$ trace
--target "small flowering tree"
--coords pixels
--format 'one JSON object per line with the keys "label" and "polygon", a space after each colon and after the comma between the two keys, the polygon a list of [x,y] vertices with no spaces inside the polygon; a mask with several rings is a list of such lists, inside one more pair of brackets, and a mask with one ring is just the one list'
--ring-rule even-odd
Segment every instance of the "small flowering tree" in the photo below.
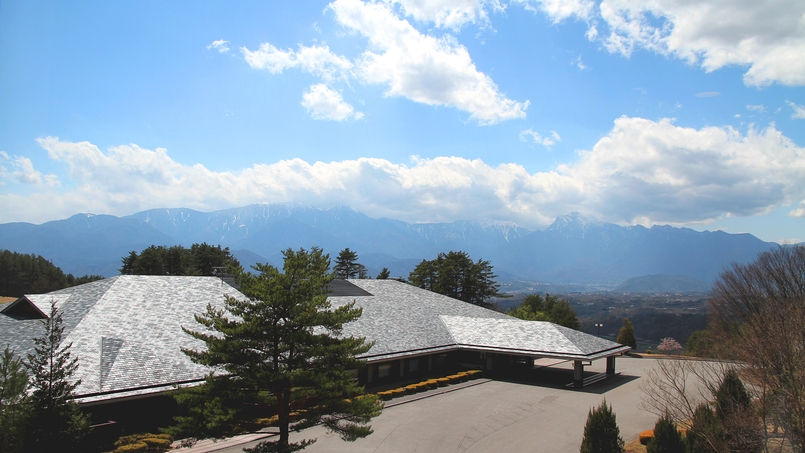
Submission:
{"label": "small flowering tree", "polygon": [[683,349],[682,345],[673,338],[671,337],[663,338],[660,344],[657,349],[662,352],[671,353],[671,354]]}

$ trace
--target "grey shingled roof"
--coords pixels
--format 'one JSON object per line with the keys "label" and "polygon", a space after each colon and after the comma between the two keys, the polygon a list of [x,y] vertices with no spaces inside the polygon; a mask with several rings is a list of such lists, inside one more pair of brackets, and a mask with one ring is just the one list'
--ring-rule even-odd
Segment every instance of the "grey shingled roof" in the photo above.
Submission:
{"label": "grey shingled roof", "polygon": [[581,332],[546,322],[523,321],[495,311],[476,306],[393,280],[347,280],[372,295],[363,297],[329,297],[334,307],[353,301],[363,309],[363,316],[356,321],[345,326],[345,334],[365,337],[375,345],[362,357],[371,362],[447,350],[466,349],[521,354],[532,356],[590,360],[625,352],[628,347]]}
{"label": "grey shingled roof", "polygon": [[[225,295],[244,298],[241,293],[215,277],[119,276],[42,295],[31,295],[19,303],[31,303],[44,314],[50,314],[50,301],[55,301],[64,318],[64,344],[72,343],[71,354],[79,359],[79,368],[75,377],[83,380],[76,391],[81,401],[90,402],[160,392],[171,389],[173,384],[202,380],[210,370],[191,362],[180,348],[201,349],[204,345],[183,332],[181,327],[200,328],[193,316],[204,311],[209,303],[221,308]],[[629,348],[609,341],[549,323],[524,321],[393,280],[349,280],[339,284],[329,298],[334,307],[354,301],[363,311],[362,317],[344,327],[344,334],[365,337],[375,345],[362,357],[371,362],[459,349],[503,352],[534,356],[589,360],[623,352]],[[0,315],[0,349],[8,345],[21,357],[33,352],[33,338],[42,335],[42,321],[4,314]]]}
{"label": "grey shingled roof", "polygon": [[[180,348],[200,349],[204,344],[183,333],[181,327],[199,328],[193,316],[204,311],[208,303],[223,306],[224,295],[243,298],[242,294],[216,277],[136,276],[119,276],[42,295],[25,296],[45,313],[50,314],[50,299],[55,300],[63,318],[64,331],[63,344],[72,344],[71,355],[78,358],[79,364],[75,377],[82,381],[76,391],[80,400],[86,402],[161,391],[171,388],[172,383],[202,379],[209,370],[191,362]],[[33,337],[42,335],[41,319],[21,319],[0,315],[0,348],[8,344],[20,357],[33,352]]]}

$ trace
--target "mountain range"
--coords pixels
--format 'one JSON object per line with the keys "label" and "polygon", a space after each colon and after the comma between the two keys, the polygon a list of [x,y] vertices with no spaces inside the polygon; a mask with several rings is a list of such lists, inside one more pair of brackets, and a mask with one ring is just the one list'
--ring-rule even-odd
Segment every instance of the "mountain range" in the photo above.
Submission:
{"label": "mountain range", "polygon": [[104,215],[78,214],[66,219],[41,224],[13,223],[0,224],[0,249],[43,255],[66,272],[76,275],[90,274],[117,275],[122,257],[132,250],[139,251],[151,245],[189,245],[204,242],[228,247],[245,267],[257,262],[281,263],[281,251],[288,248],[319,246],[334,257],[342,249],[348,247],[359,254],[359,259],[373,276],[383,267],[389,268],[391,275],[405,277],[423,259],[432,259],[440,252],[459,250],[469,253],[471,258],[489,260],[502,281],[547,282],[569,284],[615,286],[631,278],[648,275],[686,276],[709,284],[732,262],[749,263],[760,253],[779,245],[761,240],[750,234],[731,234],[665,226],[621,226],[600,221],[575,212],[558,217],[548,229],[531,231],[510,222],[482,220],[445,223],[413,224],[386,218],[371,218],[348,207],[340,206],[325,210],[296,204],[256,204],[238,208],[207,212],[183,208],[149,210],[122,217]]}

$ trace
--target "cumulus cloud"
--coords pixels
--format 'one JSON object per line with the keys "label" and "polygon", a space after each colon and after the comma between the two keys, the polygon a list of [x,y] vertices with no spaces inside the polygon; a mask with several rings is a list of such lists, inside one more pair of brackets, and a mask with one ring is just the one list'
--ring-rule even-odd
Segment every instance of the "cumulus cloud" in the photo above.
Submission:
{"label": "cumulus cloud", "polygon": [[519,133],[520,140],[525,141],[529,138],[533,140],[534,143],[543,145],[547,148],[549,148],[554,144],[559,141],[561,141],[561,138],[557,132],[551,131],[551,137],[544,137],[542,136],[531,128],[528,129],[521,131],[520,135]]}
{"label": "cumulus cloud", "polygon": [[6,152],[0,151],[0,174],[4,179],[8,178],[19,183],[29,185],[44,185],[54,187],[59,186],[59,181],[56,175],[50,174],[44,175],[39,171],[34,168],[33,163],[29,158],[21,156],[9,156]]}
{"label": "cumulus cloud", "polygon": [[246,61],[252,68],[264,70],[273,73],[280,73],[286,69],[293,68],[298,68],[327,80],[331,80],[337,76],[342,76],[352,68],[352,64],[347,58],[337,55],[330,51],[329,46],[308,46],[300,45],[298,52],[291,49],[281,50],[269,43],[264,43],[259,46],[258,50],[252,51],[245,47],[241,48]]}
{"label": "cumulus cloud", "polygon": [[792,108],[794,112],[791,117],[793,119],[805,119],[805,106],[796,104],[796,103],[790,101],[786,101],[787,104]]}
{"label": "cumulus cloud", "polygon": [[303,99],[301,104],[305,107],[314,119],[322,119],[327,120],[342,121],[353,118],[358,119],[362,118],[364,114],[360,112],[355,112],[353,107],[344,101],[341,93],[330,88],[323,84],[319,83],[311,86],[308,92],[303,94]]}
{"label": "cumulus cloud", "polygon": [[216,50],[220,53],[226,53],[230,51],[229,45],[228,47],[229,42],[225,40],[216,40],[206,47],[209,50]]}
{"label": "cumulus cloud", "polygon": [[380,3],[365,3],[359,0],[336,0],[329,5],[340,24],[365,36],[369,42],[369,49],[362,54],[356,65],[356,74],[363,82],[387,85],[386,96],[401,96],[417,102],[429,105],[454,107],[467,112],[481,124],[492,124],[509,119],[525,117],[529,101],[519,102],[509,99],[501,92],[491,78],[477,69],[466,48],[449,36],[438,38],[420,32],[406,20],[398,17],[388,5]]}
{"label": "cumulus cloud", "polygon": [[759,2],[740,0],[709,0],[692,2],[677,0],[656,0],[648,2],[628,0],[603,0],[598,7],[598,15],[592,20],[588,38],[601,39],[608,51],[628,56],[638,48],[682,59],[692,64],[698,64],[708,72],[730,65],[748,66],[743,83],[752,86],[764,86],[773,83],[795,86],[805,85],[805,39],[805,2],[797,0],[774,0]]}
{"label": "cumulus cloud", "polygon": [[757,105],[746,105],[746,108],[751,111],[754,111],[762,113],[765,112],[765,106],[761,104]]}
{"label": "cumulus cloud", "polygon": [[172,160],[165,149],[147,150],[134,145],[111,147],[105,153],[89,142],[69,142],[50,137],[37,140],[53,160],[65,163],[69,172],[69,189],[54,190],[40,184],[30,195],[0,193],[0,221],[41,221],[82,212],[126,214],[157,207],[181,206],[202,210],[212,210],[258,202],[295,202],[324,207],[343,203],[377,218],[382,216],[411,221],[447,221],[477,218],[480,213],[489,218],[514,221],[528,227],[545,226],[557,216],[577,209],[617,223],[700,223],[727,215],[746,216],[762,214],[782,206],[799,204],[789,215],[805,216],[805,148],[799,147],[772,126],[743,133],[728,127],[687,128],[674,125],[673,121],[623,117],[616,120],[613,129],[589,150],[579,152],[577,161],[532,174],[519,164],[489,165],[478,159],[472,160],[459,157],[414,158],[408,163],[396,163],[374,157],[325,163],[291,159],[230,172],[216,172],[198,164],[189,166]]}

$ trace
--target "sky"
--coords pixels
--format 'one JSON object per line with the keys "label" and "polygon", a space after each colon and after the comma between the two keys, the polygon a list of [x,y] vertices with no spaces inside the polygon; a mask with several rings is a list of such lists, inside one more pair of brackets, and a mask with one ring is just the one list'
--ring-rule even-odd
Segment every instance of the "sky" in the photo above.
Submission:
{"label": "sky", "polygon": [[666,225],[751,234],[770,242],[805,242],[805,2],[798,0],[505,0],[165,1],[4,1],[0,2],[0,222],[40,223],[82,213],[126,215],[153,208],[182,207],[210,211],[259,203],[290,202],[322,208],[345,205],[369,215],[423,223],[483,219],[513,222],[530,229],[544,229],[557,217],[574,211],[619,225]]}

